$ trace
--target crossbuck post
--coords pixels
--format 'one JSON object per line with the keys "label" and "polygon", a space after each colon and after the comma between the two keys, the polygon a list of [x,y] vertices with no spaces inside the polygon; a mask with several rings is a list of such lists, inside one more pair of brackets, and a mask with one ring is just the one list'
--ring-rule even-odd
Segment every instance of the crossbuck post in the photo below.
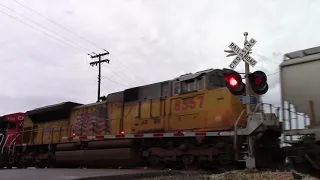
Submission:
{"label": "crossbuck post", "polygon": [[[248,115],[251,111],[251,104],[250,89],[249,75],[250,71],[250,67],[248,63],[246,61],[245,64],[245,78],[246,82],[245,80],[246,86],[246,95],[248,98],[249,103],[246,104],[247,113]],[[244,47],[246,45],[247,41],[248,32],[244,32],[245,39],[244,43]]]}
{"label": "crossbuck post", "polygon": [[[246,105],[247,114],[248,116],[251,112],[251,103],[250,88],[249,75],[250,71],[250,67],[248,62],[244,61],[245,63],[245,77],[246,91],[246,95],[248,99],[248,103]],[[248,154],[249,158],[254,158],[253,145],[253,139],[251,135],[249,135],[248,138]],[[247,40],[248,32],[244,32],[245,39],[244,43],[244,47],[248,41]]]}
{"label": "crossbuck post", "polygon": [[[236,56],[229,66],[230,69],[235,69],[240,62],[243,61],[245,62],[245,74],[246,94],[245,98],[242,99],[243,103],[246,104],[247,117],[249,117],[251,113],[251,101],[250,90],[251,90],[249,78],[250,70],[249,64],[253,67],[257,64],[257,61],[250,56],[250,51],[257,41],[255,39],[251,38],[249,41],[247,40],[248,32],[244,32],[245,39],[244,42],[244,47],[243,49],[238,46],[233,42],[229,45],[230,50],[225,50],[225,52],[229,53],[227,57],[236,55]],[[248,158],[246,159],[247,167],[250,167],[255,168],[255,164],[253,142],[254,144],[252,135],[248,135],[247,144],[248,142]],[[250,118],[246,119],[250,121]],[[246,123],[249,124],[250,122]]]}

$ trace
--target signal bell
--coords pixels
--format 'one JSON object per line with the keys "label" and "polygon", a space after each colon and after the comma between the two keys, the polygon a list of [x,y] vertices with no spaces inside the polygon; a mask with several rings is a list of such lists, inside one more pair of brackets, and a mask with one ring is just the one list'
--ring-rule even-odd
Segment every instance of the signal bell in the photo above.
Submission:
{"label": "signal bell", "polygon": [[265,94],[268,90],[267,77],[265,73],[261,71],[256,71],[254,72],[249,74],[249,79],[251,87],[254,92],[259,95]]}
{"label": "signal bell", "polygon": [[224,77],[225,83],[230,92],[234,95],[243,95],[245,92],[245,85],[242,81],[242,78],[238,72],[228,69],[223,69],[224,71]]}

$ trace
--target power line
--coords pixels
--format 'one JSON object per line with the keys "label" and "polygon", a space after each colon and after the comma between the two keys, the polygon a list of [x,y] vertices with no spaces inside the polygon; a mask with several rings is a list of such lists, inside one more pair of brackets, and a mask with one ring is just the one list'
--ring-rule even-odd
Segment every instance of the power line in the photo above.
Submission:
{"label": "power line", "polygon": [[11,16],[11,15],[4,12],[0,10],[0,14],[1,13],[11,18],[20,22],[20,23],[24,23],[23,24],[28,26],[46,35],[56,40],[60,41],[60,42],[69,46],[79,51],[88,55],[91,55],[86,52],[76,47],[65,42],[60,39],[53,36],[41,30],[34,27],[29,24],[24,22],[19,19],[15,18],[17,17]]}
{"label": "power line", "polygon": [[276,74],[280,72],[275,72],[270,74],[266,75],[268,76],[271,76]]}
{"label": "power line", "polygon": [[[101,75],[101,77],[108,80],[109,81],[115,83],[113,84],[117,84],[121,86],[129,88],[128,86],[120,83],[108,77]],[[70,69],[71,68],[64,65],[60,64],[56,62],[52,62],[54,63],[50,63],[53,65],[62,67]],[[72,68],[74,69],[72,70],[79,71],[83,72],[85,69]]]}
{"label": "power line", "polygon": [[[122,71],[118,71],[121,73],[119,73],[116,71],[107,66],[105,67],[107,68],[112,72],[122,79],[124,81],[129,84],[133,84],[134,83],[130,83],[129,80],[128,82],[126,76],[125,75],[120,72]],[[97,58],[99,56],[97,55],[99,54],[93,53],[96,54]],[[105,52],[108,53],[108,51]],[[121,84],[120,84],[120,85],[124,86]],[[124,76],[119,76],[122,75]]]}
{"label": "power line", "polygon": [[[120,73],[118,75],[118,72],[114,70],[107,66],[105,67],[107,68],[112,72],[122,79],[124,81],[129,84],[133,84],[135,82],[131,83],[128,81],[127,80],[126,76],[125,75],[121,73],[121,71],[119,71]],[[99,55],[93,52],[95,54],[96,54],[97,58],[98,56]],[[106,53],[109,53],[107,50]],[[124,76],[119,76],[122,75]]]}
{"label": "power line", "polygon": [[[113,84],[117,84],[121,86],[129,88],[129,86],[125,85],[114,80],[108,77],[101,75],[101,77],[108,80],[109,81],[115,83]],[[54,65],[63,67],[68,68],[70,68],[66,66],[55,62],[54,61]],[[83,70],[81,69],[80,69],[74,68],[76,69],[72,69],[74,70],[83,72],[84,68]],[[105,67],[110,68],[108,66]],[[130,84],[129,81],[128,83]]]}
{"label": "power line", "polygon": [[102,49],[102,50],[106,51],[105,49],[92,42],[77,34],[68,29],[54,21],[43,15],[27,6],[16,0],[12,0],[14,1],[20,5],[28,9],[38,15],[49,21],[54,24],[65,30],[74,35],[87,42],[97,47],[98,48]]}
{"label": "power line", "polygon": [[[107,50],[88,40],[83,37],[82,37],[68,29],[54,21],[50,19],[36,11],[16,0],[12,0],[15,2],[31,11],[40,16],[44,18],[54,24],[67,31],[72,34],[89,43],[105,51],[107,51]],[[128,67],[120,61],[119,62],[126,68],[135,76],[141,80],[145,82],[143,79],[136,74]]]}
{"label": "power line", "polygon": [[106,79],[114,83],[122,86],[125,87],[129,88],[129,86],[119,83],[107,77],[103,76],[101,76],[101,77]]}
{"label": "power line", "polygon": [[[78,44],[71,41],[59,34],[51,30],[31,19],[16,11],[10,8],[9,7],[2,4],[0,4],[2,6],[15,13],[28,20],[47,30],[48,31],[49,31],[56,35],[61,37],[63,39],[67,41],[80,47],[88,52],[90,52],[91,51],[81,45]],[[88,54],[90,53],[86,53]]]}
{"label": "power line", "polygon": [[[1,13],[17,21],[18,21],[23,24],[29,26],[29,27],[34,29],[54,39],[58,41],[75,49],[83,53],[85,53],[90,56],[91,56],[91,55],[76,47],[65,42],[60,39],[53,36],[39,29],[38,29],[31,25],[16,18],[15,17],[0,10],[0,14]],[[124,87],[129,87],[125,85],[124,85],[113,80],[104,76],[102,77],[106,79],[107,79],[112,82],[116,84],[120,85]],[[111,70],[108,66],[107,68],[110,70],[114,72],[116,71]],[[57,65],[64,67],[65,67],[65,66],[58,64]],[[130,84],[129,82],[122,78],[124,80],[128,83]]]}
{"label": "power line", "polygon": [[[12,0],[14,1],[20,5],[24,7],[42,17],[54,24],[69,32],[87,42],[99,48],[105,50],[103,51],[108,51],[103,48],[102,48],[94,43],[88,40],[83,37],[82,37],[68,29],[59,24],[43,15],[27,6],[16,0]],[[6,8],[12,11],[29,20],[36,24],[53,33],[61,37],[67,41],[71,43],[75,44],[86,50],[86,51],[91,51],[82,46],[73,42],[54,32],[38,23],[23,15],[2,4],[0,4],[1,5]],[[120,60],[119,62],[135,76],[139,79],[145,82],[147,82],[132,71],[132,70],[123,63]],[[87,54],[90,56],[92,56],[88,53],[85,54]],[[125,80],[125,81],[129,83],[129,82]],[[112,72],[116,73],[115,71]],[[112,71],[111,68],[110,70]]]}
{"label": "power line", "polygon": [[[21,23],[30,27],[48,36],[58,41],[75,49],[83,53],[85,53],[90,56],[91,56],[91,55],[74,46],[67,43],[45,32],[40,30],[40,29],[35,28],[35,27],[30,25],[30,24],[24,22],[19,19],[15,18],[15,17],[8,14],[0,10],[0,14],[1,13],[15,20],[20,22]],[[124,87],[128,87],[128,86],[117,82],[107,77],[103,76],[102,77],[116,84],[120,85]],[[114,72],[115,74],[116,72],[111,69],[108,66],[108,69]],[[67,67],[62,65],[60,65],[62,64],[55,64],[63,67]],[[130,84],[126,79],[124,79],[121,77],[123,80]]]}
{"label": "power line", "polygon": [[[126,80],[126,79],[125,75],[121,73],[118,74],[117,72],[108,67],[107,66],[108,69],[117,75],[119,76],[117,77],[119,77],[123,80],[129,84],[133,84],[129,82]],[[124,76],[122,76],[118,75],[120,74]],[[121,72],[120,70],[119,72]],[[134,83],[134,82],[133,81],[133,83]]]}
{"label": "power line", "polygon": [[[58,34],[52,31],[38,23],[32,20],[31,20],[27,17],[26,17],[23,15],[17,12],[2,4],[0,4],[2,6],[3,6],[12,11],[29,20],[42,27],[46,29],[51,32],[52,32],[57,35],[61,37],[69,42],[71,42],[72,44],[72,42]],[[107,67],[108,69],[118,75],[118,73],[110,68],[108,67]],[[120,77],[125,81],[130,84],[131,83],[127,81],[126,78],[122,78],[126,76],[121,77],[120,75]],[[104,49],[104,51],[108,52],[107,51],[107,50]],[[89,54],[87,55],[92,56],[88,53],[85,54]],[[94,54],[97,54],[93,52],[91,52]],[[83,48],[87,50],[87,49],[83,47]],[[127,68],[127,69],[131,70],[128,68]],[[80,44],[79,46],[81,47]],[[133,71],[132,73],[134,74]],[[137,75],[136,76],[139,78]],[[73,44],[75,44],[74,42]]]}
{"label": "power line", "polygon": [[130,69],[124,64],[120,61],[119,62],[126,68],[135,76],[141,80],[145,82],[147,82],[141,78],[132,71],[130,70],[132,69]]}

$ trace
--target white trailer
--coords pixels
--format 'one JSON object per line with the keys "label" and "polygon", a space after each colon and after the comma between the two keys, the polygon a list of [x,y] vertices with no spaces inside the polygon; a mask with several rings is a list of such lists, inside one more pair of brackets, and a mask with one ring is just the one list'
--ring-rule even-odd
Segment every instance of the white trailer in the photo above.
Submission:
{"label": "white trailer", "polygon": [[[292,142],[292,136],[314,134],[317,141],[320,141],[320,46],[312,48],[293,52],[285,54],[283,62],[280,65],[281,98],[282,104],[282,119],[287,122],[283,122],[285,142]],[[299,117],[298,113],[302,113],[303,117]],[[306,125],[310,125],[310,128],[305,128]],[[301,126],[296,125],[293,128],[293,124],[299,124]],[[306,117],[309,117],[309,122],[307,122]],[[289,140],[285,137],[290,137]]]}

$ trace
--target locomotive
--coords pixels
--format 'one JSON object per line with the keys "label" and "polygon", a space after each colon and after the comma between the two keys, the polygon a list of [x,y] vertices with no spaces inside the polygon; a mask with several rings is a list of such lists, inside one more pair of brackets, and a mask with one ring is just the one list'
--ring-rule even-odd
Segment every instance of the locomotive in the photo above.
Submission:
{"label": "locomotive", "polygon": [[181,168],[190,169],[202,167],[224,168],[249,166],[253,164],[258,167],[273,167],[284,160],[281,155],[279,139],[282,125],[274,113],[265,113],[258,108],[252,107],[253,112],[247,117],[244,104],[226,88],[223,75],[225,70],[217,69],[209,69],[203,71],[182,75],[174,79],[138,87],[130,88],[123,91],[108,94],[104,101],[88,104],[83,104],[72,102],[67,102],[35,109],[22,113],[4,116],[13,119],[19,115],[21,122],[17,120],[13,121],[3,119],[3,123],[15,123],[15,128],[1,125],[1,129],[7,130],[2,136],[6,143],[0,145],[5,150],[1,152],[1,166],[24,168],[34,166],[38,168],[69,167],[81,167],[96,168],[121,166],[126,167],[149,166],[155,169],[172,168]]}
{"label": "locomotive", "polygon": [[0,117],[0,128],[1,126],[0,133],[0,153],[1,151],[0,158],[0,168],[2,168],[5,166],[8,168],[12,168],[13,164],[13,157],[15,153],[14,150],[16,143],[20,144],[22,139],[18,138],[21,134],[23,130],[24,117],[24,113],[14,113],[16,114],[11,114],[4,116]]}

